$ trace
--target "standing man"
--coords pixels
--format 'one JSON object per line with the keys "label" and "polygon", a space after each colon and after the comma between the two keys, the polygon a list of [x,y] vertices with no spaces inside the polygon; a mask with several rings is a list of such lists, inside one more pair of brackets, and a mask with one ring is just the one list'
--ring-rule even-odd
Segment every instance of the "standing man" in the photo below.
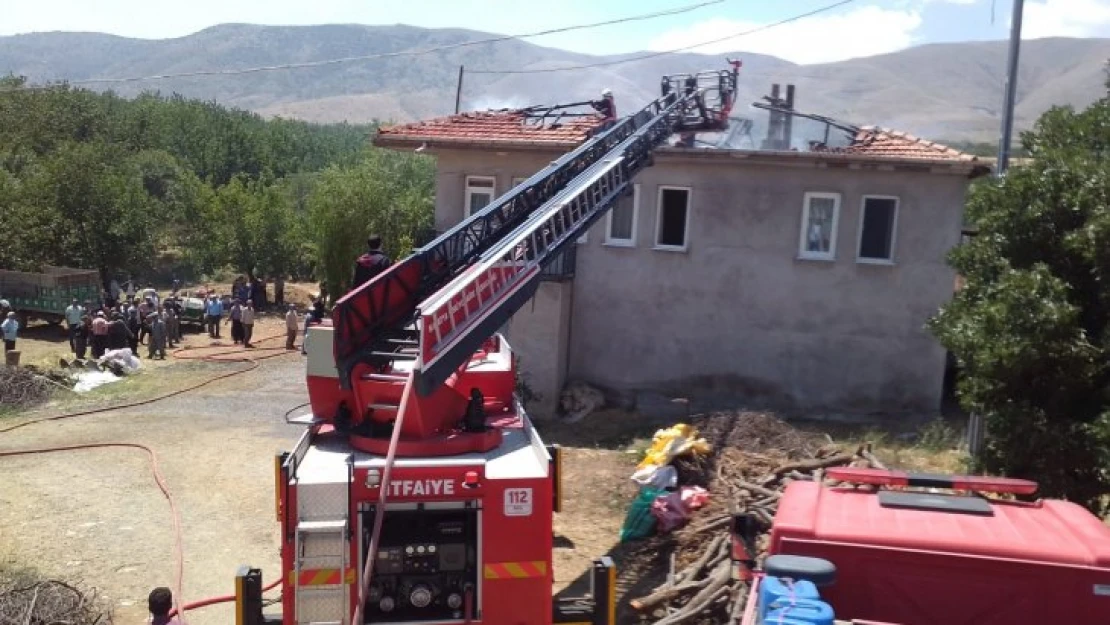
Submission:
{"label": "standing man", "polygon": [[208,303],[206,307],[206,311],[208,330],[210,337],[216,339],[220,339],[219,326],[223,311],[223,307],[222,303],[217,297],[215,293],[210,294]]}
{"label": "standing man", "polygon": [[76,353],[75,337],[77,329],[80,325],[82,316],[85,314],[85,310],[78,304],[78,300],[74,298],[64,312],[68,330],[70,349]]}
{"label": "standing man", "polygon": [[89,315],[84,315],[74,334],[75,348],[75,354],[78,360],[84,360],[87,352],[92,327]]}
{"label": "standing man", "polygon": [[159,587],[151,591],[148,598],[148,608],[151,615],[151,625],[181,625],[180,621],[176,618],[171,618],[170,613],[173,607],[173,599],[171,589],[164,587]]}
{"label": "standing man", "polygon": [[19,323],[15,312],[8,312],[4,321],[0,325],[0,332],[2,332],[4,343],[4,351],[8,352],[16,349],[17,334],[19,329]]}
{"label": "standing man", "polygon": [[175,343],[179,340],[178,333],[178,327],[179,321],[173,303],[174,299],[167,299],[164,303],[164,315],[167,333],[167,343],[170,348],[175,347]]}
{"label": "standing man", "polygon": [[233,343],[237,345],[243,342],[243,333],[242,316],[243,304],[241,299],[235,299],[229,310],[229,319],[227,320],[231,325],[231,336]]}
{"label": "standing man", "polygon": [[289,304],[285,319],[287,335],[286,346],[287,351],[295,349],[295,338],[299,329],[299,321],[295,305]]}
{"label": "standing man", "polygon": [[241,318],[243,337],[243,345],[247,348],[251,348],[255,347],[251,343],[251,339],[253,335],[253,328],[255,320],[255,309],[252,300],[248,299],[241,311]]}
{"label": "standing man", "polygon": [[387,269],[391,264],[391,260],[387,257],[382,249],[382,241],[380,236],[374,235],[367,239],[368,251],[357,259],[355,269],[352,290],[355,290]]}
{"label": "standing man", "polygon": [[92,322],[92,327],[91,331],[92,335],[92,355],[94,359],[98,359],[102,357],[107,347],[109,328],[109,324],[103,311],[98,311]]}
{"label": "standing man", "polygon": [[148,348],[148,358],[152,360],[157,357],[164,360],[166,356],[167,328],[161,314],[157,312],[153,312],[147,318],[150,329],[150,340]]}

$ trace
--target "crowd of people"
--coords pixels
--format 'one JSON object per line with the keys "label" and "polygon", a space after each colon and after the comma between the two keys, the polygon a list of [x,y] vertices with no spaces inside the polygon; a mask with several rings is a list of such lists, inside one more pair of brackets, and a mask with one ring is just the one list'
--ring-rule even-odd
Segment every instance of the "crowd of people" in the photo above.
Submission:
{"label": "crowd of people", "polygon": [[75,298],[64,312],[68,332],[70,348],[78,360],[84,360],[90,351],[92,358],[99,359],[109,350],[128,349],[139,358],[139,345],[147,344],[147,358],[164,359],[168,348],[174,348],[182,339],[180,317],[182,308],[179,299],[170,298],[162,302],[156,292],[144,297],[112,304],[103,300],[98,308],[90,302],[79,303]]}

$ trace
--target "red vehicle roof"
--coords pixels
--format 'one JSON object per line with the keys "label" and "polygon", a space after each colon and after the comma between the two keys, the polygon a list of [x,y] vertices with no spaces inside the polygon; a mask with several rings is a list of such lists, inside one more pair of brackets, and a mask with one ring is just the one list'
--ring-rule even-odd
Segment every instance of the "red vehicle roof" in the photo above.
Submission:
{"label": "red vehicle roof", "polygon": [[844,488],[822,488],[815,483],[795,482],[789,486],[776,514],[773,539],[782,538],[880,546],[892,548],[954,553],[962,555],[1110,569],[1110,528],[1082,507],[1066,501],[1046,500],[1035,503],[993,502],[991,516],[938,511],[883,507],[874,492]]}

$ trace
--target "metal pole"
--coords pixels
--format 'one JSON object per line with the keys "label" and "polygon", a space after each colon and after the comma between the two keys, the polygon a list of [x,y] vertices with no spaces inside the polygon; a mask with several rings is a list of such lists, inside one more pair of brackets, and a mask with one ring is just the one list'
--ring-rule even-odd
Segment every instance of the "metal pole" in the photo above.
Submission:
{"label": "metal pole", "polygon": [[1015,105],[1023,11],[1023,0],[1013,0],[1013,8],[1006,85],[1001,136],[995,175],[1000,178],[1008,168],[1013,125],[1013,114]]}
{"label": "metal pole", "polygon": [[464,66],[460,65],[459,69],[455,102],[455,114],[458,114],[460,111],[460,106],[464,72]]}

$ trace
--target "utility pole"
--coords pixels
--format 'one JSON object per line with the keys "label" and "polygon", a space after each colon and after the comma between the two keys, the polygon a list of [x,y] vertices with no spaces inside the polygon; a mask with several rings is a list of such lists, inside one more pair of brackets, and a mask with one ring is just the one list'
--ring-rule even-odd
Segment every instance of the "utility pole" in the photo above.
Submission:
{"label": "utility pole", "polygon": [[460,65],[459,69],[455,102],[455,114],[460,113],[460,106],[464,72],[464,66]]}
{"label": "utility pole", "polygon": [[1012,137],[1014,107],[1015,109],[1016,89],[1018,74],[1024,0],[1012,0],[1013,4],[1010,42],[1001,135],[995,173],[996,177],[1003,176],[1008,167]]}

